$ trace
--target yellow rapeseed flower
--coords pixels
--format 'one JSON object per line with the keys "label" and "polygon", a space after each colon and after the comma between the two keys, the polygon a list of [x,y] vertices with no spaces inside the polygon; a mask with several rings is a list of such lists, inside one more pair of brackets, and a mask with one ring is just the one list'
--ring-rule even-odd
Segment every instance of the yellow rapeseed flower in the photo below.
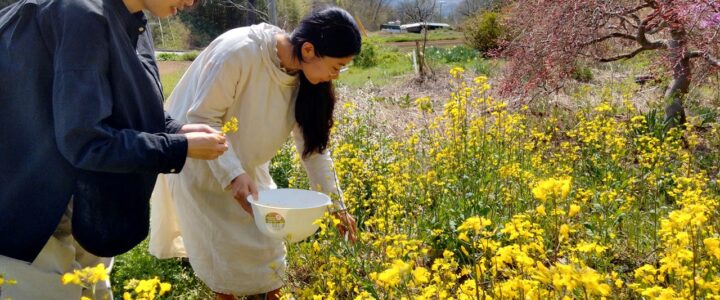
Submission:
{"label": "yellow rapeseed flower", "polygon": [[416,267],[412,272],[413,278],[415,282],[421,284],[429,282],[430,275],[431,275],[429,271],[426,268],[422,267]]}
{"label": "yellow rapeseed flower", "polygon": [[453,78],[460,78],[460,76],[466,71],[461,67],[453,67],[449,72]]}
{"label": "yellow rapeseed flower", "polygon": [[535,197],[541,201],[545,201],[551,198],[557,199],[558,200],[566,198],[570,190],[571,182],[571,178],[566,178],[560,179],[553,178],[541,181],[532,188],[532,192]]}
{"label": "yellow rapeseed flower", "polygon": [[232,133],[237,131],[238,129],[238,119],[235,117],[233,117],[223,125],[221,129],[221,132],[224,134]]}
{"label": "yellow rapeseed flower", "polygon": [[720,238],[708,238],[703,240],[703,242],[709,254],[719,260],[720,260]]}
{"label": "yellow rapeseed flower", "polygon": [[577,205],[573,204],[571,204],[568,212],[568,216],[570,217],[574,217],[581,209],[581,207]]}

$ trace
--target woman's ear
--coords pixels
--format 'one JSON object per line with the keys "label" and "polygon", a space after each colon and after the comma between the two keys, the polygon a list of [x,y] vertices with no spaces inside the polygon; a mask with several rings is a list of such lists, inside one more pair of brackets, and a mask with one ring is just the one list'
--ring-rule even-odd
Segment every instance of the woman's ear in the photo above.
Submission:
{"label": "woman's ear", "polygon": [[301,47],[301,52],[303,57],[302,57],[304,61],[308,61],[316,57],[315,53],[315,49],[313,44],[309,42],[304,42]]}

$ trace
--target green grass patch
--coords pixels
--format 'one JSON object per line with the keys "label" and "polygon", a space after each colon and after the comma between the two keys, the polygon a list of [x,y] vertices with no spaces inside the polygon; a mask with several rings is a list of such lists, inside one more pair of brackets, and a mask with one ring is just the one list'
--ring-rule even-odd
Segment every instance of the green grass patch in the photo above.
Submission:
{"label": "green grass patch", "polygon": [[[376,32],[371,32],[367,39],[375,42],[382,43],[400,42],[415,41],[423,40],[423,35],[418,33],[398,33]],[[428,40],[432,41],[441,40],[447,40],[464,39],[462,32],[444,29],[439,29],[437,30],[432,30],[428,32]]]}
{"label": "green grass patch", "polygon": [[193,271],[188,262],[179,258],[171,259],[158,259],[148,253],[148,241],[147,239],[130,251],[115,258],[115,260],[111,277],[113,293],[116,298],[122,298],[125,284],[132,279],[150,279],[157,277],[162,282],[166,282],[172,285],[171,291],[160,299],[209,299],[214,297],[213,293],[195,276]]}
{"label": "green grass patch", "polygon": [[372,67],[365,68],[352,64],[347,71],[342,73],[336,83],[338,85],[344,85],[356,88],[361,87],[370,82],[377,85],[385,85],[393,80],[395,77],[404,75],[413,72],[412,59],[410,52],[406,51],[402,51],[396,48],[392,48],[389,50],[381,50],[383,47],[379,47],[375,54],[377,57],[377,63]]}
{"label": "green grass patch", "polygon": [[172,72],[161,76],[161,80],[163,88],[163,94],[165,99],[167,99],[174,88],[182,77],[185,71],[184,67],[183,69]]}

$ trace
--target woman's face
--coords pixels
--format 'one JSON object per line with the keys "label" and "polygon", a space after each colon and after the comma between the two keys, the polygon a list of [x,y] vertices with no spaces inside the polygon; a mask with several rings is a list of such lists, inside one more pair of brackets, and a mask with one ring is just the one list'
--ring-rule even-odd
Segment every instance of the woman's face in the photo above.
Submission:
{"label": "woman's face", "polygon": [[314,48],[312,44],[306,42],[303,46],[302,53],[304,62],[303,60],[301,67],[303,73],[310,83],[315,84],[326,82],[337,79],[342,68],[351,62],[354,56],[350,56],[342,58],[329,57],[331,56],[320,57],[315,55]]}

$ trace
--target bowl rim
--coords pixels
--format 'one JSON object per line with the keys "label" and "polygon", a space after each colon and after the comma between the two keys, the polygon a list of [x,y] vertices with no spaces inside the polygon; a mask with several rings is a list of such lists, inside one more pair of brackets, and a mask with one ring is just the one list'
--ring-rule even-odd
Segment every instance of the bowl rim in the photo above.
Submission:
{"label": "bowl rim", "polygon": [[[275,190],[294,191],[309,192],[321,195],[327,199],[327,203],[319,205],[314,206],[304,207],[301,209],[310,209],[319,208],[324,206],[328,206],[332,205],[332,201],[330,197],[323,193],[311,190],[300,189],[292,188],[281,188],[277,189],[263,190],[266,192]],[[250,204],[265,208],[274,209],[287,210],[291,210],[295,208],[286,208],[273,206],[262,204],[253,199],[252,200],[252,195],[248,195],[247,199]],[[264,191],[259,191],[262,192]]]}

